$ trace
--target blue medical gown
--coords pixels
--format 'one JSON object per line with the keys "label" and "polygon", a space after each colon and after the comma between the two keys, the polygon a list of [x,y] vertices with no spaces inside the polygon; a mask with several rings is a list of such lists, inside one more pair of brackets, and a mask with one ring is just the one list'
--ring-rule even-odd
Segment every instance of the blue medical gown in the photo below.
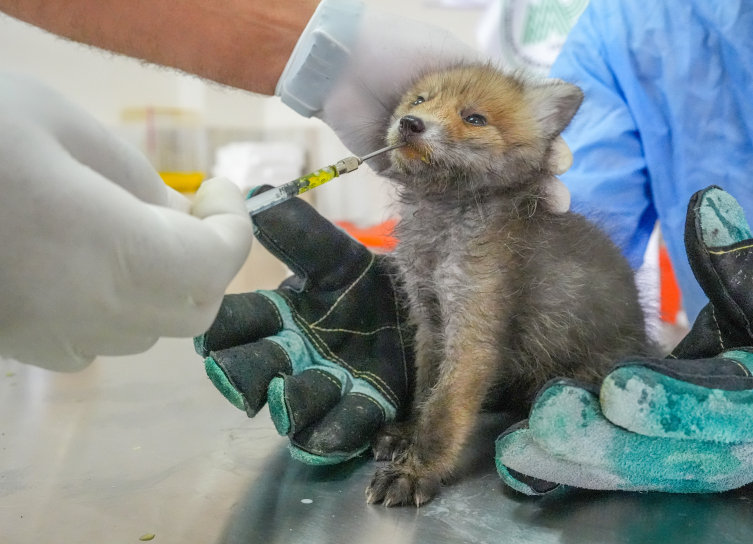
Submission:
{"label": "blue medical gown", "polygon": [[572,193],[572,208],[598,220],[611,234],[635,269],[641,265],[651,231],[658,218],[683,296],[683,301],[691,323],[707,300],[693,276],[686,257],[683,238],[687,203],[694,192],[716,183],[740,201],[750,220],[753,215],[753,0],[671,0],[637,1],[593,0],[571,32],[550,74],[580,86],[585,94],[584,104],[563,136],[574,153],[574,165],[562,178]]}

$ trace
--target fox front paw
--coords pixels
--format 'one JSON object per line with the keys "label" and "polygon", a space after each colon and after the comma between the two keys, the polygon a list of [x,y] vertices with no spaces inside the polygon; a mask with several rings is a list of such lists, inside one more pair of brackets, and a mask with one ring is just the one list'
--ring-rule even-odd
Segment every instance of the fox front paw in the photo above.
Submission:
{"label": "fox front paw", "polygon": [[393,463],[377,470],[366,492],[368,504],[381,503],[385,506],[412,505],[419,507],[428,502],[437,494],[440,484],[440,478],[433,474],[419,474],[417,470],[411,468],[407,465]]}
{"label": "fox front paw", "polygon": [[377,434],[372,446],[374,459],[378,461],[394,461],[403,455],[409,447],[413,433],[413,425],[409,422],[402,422],[400,423],[391,423],[384,426]]}

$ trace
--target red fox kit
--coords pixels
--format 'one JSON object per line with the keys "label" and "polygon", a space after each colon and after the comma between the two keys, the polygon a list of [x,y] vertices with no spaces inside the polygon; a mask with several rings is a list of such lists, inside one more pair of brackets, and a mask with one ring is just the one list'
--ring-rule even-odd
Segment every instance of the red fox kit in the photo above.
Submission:
{"label": "red fox kit", "polygon": [[385,427],[374,444],[375,457],[392,461],[377,471],[366,493],[369,503],[420,505],[435,496],[442,480],[450,476],[482,405],[528,406],[543,383],[558,375],[596,384],[620,356],[646,353],[649,347],[632,272],[617,248],[600,230],[575,213],[556,213],[547,198],[548,166],[554,140],[572,119],[582,100],[582,92],[575,86],[556,80],[533,82],[506,75],[488,65],[469,65],[432,73],[419,78],[398,104],[387,132],[387,142],[408,144],[391,152],[391,166],[384,174],[398,185],[403,208],[395,255],[410,304],[411,316],[417,326],[416,343],[417,381],[411,421]]}

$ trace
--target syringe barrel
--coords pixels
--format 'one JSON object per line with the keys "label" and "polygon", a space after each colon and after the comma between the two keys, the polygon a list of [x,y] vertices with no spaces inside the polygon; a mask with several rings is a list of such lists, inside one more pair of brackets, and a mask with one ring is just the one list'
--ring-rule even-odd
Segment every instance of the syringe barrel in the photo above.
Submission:
{"label": "syringe barrel", "polygon": [[254,196],[246,200],[246,207],[250,215],[252,216],[298,195],[298,188],[296,184],[296,180]]}
{"label": "syringe barrel", "polygon": [[335,166],[328,166],[273,189],[252,197],[246,200],[246,208],[251,216],[261,212],[311,189],[323,184],[339,175]]}

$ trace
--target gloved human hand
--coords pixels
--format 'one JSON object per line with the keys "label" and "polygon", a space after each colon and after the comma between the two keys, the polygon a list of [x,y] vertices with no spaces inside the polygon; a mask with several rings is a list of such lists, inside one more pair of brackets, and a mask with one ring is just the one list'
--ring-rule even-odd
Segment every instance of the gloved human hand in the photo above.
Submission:
{"label": "gloved human hand", "polygon": [[628,358],[618,362],[597,391],[567,380],[555,380],[542,389],[532,407],[529,418],[505,432],[497,441],[497,468],[505,483],[526,494],[550,493],[561,484],[590,489],[651,490],[686,493],[724,491],[753,482],[753,347],[750,321],[753,317],[753,296],[749,287],[753,274],[753,236],[739,204],[722,189],[712,186],[693,195],[688,210],[685,234],[686,248],[693,272],[710,301],[699,316],[689,334],[667,359]]}
{"label": "gloved human hand", "polygon": [[204,182],[193,202],[167,188],[146,159],[133,148],[116,138],[85,112],[36,80],[16,75],[0,74],[0,337],[0,355],[52,369],[70,371],[86,366],[96,355],[120,355],[146,350],[161,336],[195,336],[209,327],[220,305],[225,288],[245,260],[252,241],[252,228],[240,193],[227,179]]}
{"label": "gloved human hand", "polygon": [[205,368],[211,381],[230,402],[253,418],[266,403],[279,434],[289,436],[292,456],[311,465],[336,464],[356,456],[368,449],[373,435],[382,424],[401,416],[408,406],[414,370],[411,343],[414,333],[406,324],[407,311],[396,290],[394,271],[389,257],[375,255],[325,219],[303,200],[293,199],[253,216],[256,239],[295,272],[278,289],[226,296],[215,322],[206,333],[195,339],[197,352],[205,358]]}
{"label": "gloved human hand", "polygon": [[[353,0],[322,0],[300,38],[277,85],[276,92],[283,102],[302,115],[320,117],[334,130],[349,149],[360,156],[385,146],[384,137],[390,117],[402,93],[418,75],[428,70],[447,67],[462,61],[482,60],[482,55],[444,29],[366,7],[362,2]],[[381,162],[374,159],[369,163],[379,168]],[[382,124],[385,130],[374,130]]]}

